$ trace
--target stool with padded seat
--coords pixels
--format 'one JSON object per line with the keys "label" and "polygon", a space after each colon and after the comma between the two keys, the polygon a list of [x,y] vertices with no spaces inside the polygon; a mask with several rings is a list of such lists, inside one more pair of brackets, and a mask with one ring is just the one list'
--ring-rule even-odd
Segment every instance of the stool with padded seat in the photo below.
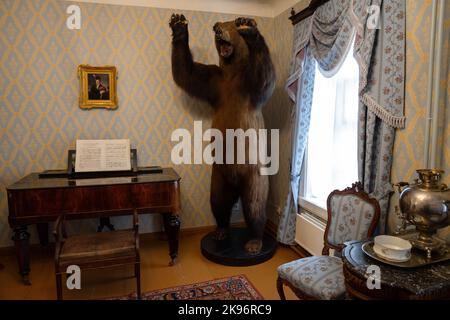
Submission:
{"label": "stool with padded seat", "polygon": [[309,300],[329,300],[345,298],[346,294],[342,259],[336,256],[329,256],[330,249],[335,249],[335,255],[339,255],[344,247],[344,243],[353,240],[363,240],[371,237],[377,225],[380,215],[380,207],[377,200],[370,197],[364,192],[361,183],[357,183],[342,191],[335,190],[328,196],[327,203],[328,219],[324,237],[324,247],[321,256],[314,256],[300,259],[281,265],[278,269],[277,289],[281,299],[286,300],[283,285],[288,286],[300,299]]}
{"label": "stool with padded seat", "polygon": [[71,265],[75,265],[79,266],[81,270],[109,268],[125,265],[134,265],[134,273],[137,283],[137,297],[139,300],[141,296],[140,279],[140,262],[139,245],[138,216],[135,210],[133,218],[133,228],[128,230],[122,230],[81,235],[76,235],[67,237],[65,226],[65,214],[59,216],[55,224],[54,234],[56,239],[55,264],[57,295],[58,300],[62,300],[62,275],[66,273],[67,267]]}

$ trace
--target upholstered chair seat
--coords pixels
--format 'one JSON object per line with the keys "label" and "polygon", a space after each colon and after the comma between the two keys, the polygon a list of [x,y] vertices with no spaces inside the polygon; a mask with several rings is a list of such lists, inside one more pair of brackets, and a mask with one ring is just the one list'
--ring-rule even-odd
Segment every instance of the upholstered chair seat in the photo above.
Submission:
{"label": "upholstered chair seat", "polygon": [[[346,294],[343,271],[343,264],[340,255],[345,243],[349,241],[366,239],[372,236],[380,216],[380,208],[377,200],[370,197],[364,192],[361,183],[355,183],[352,187],[341,191],[335,190],[328,196],[327,203],[328,220],[324,236],[324,245],[322,256],[314,256],[301,259],[281,265],[278,270],[277,288],[281,299],[285,299],[283,285],[287,285],[300,299],[316,299],[325,300],[345,298]],[[330,249],[334,249],[334,256],[329,256]]]}
{"label": "upholstered chair seat", "polygon": [[322,300],[332,300],[345,298],[345,288],[343,272],[343,264],[340,258],[329,256],[314,256],[301,259],[281,265],[278,269],[278,276],[303,292],[310,297]]}

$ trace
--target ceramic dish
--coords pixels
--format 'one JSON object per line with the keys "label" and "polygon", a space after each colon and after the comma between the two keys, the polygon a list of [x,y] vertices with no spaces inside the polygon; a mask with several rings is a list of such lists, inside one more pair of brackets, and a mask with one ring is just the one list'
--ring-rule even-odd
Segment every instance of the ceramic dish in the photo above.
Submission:
{"label": "ceramic dish", "polygon": [[374,241],[368,241],[363,244],[361,248],[364,253],[371,258],[378,261],[383,263],[389,265],[402,268],[413,268],[420,267],[450,260],[450,246],[448,246],[446,251],[442,255],[432,256],[432,259],[427,259],[426,255],[413,249],[411,252],[411,257],[408,261],[402,262],[396,262],[387,260],[377,255],[373,249],[374,245]]}
{"label": "ceramic dish", "polygon": [[385,255],[381,249],[378,246],[374,245],[373,247],[373,251],[374,251],[376,255],[384,259],[385,260],[393,262],[404,262],[408,261],[411,257],[411,255],[410,253],[405,256],[406,257],[400,258],[396,258]]}
{"label": "ceramic dish", "polygon": [[374,248],[375,253],[384,259],[391,261],[398,262],[403,262],[408,261],[411,257],[411,252],[412,246],[410,242],[401,238],[392,236],[382,235],[374,238]]}

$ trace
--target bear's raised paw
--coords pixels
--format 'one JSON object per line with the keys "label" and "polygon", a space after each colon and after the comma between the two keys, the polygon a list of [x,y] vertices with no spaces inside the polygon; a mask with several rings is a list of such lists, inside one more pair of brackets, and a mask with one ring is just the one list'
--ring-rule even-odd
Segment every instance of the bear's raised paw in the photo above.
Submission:
{"label": "bear's raised paw", "polygon": [[173,29],[177,27],[178,26],[185,26],[189,23],[188,22],[186,18],[183,14],[172,14],[169,24],[169,26]]}

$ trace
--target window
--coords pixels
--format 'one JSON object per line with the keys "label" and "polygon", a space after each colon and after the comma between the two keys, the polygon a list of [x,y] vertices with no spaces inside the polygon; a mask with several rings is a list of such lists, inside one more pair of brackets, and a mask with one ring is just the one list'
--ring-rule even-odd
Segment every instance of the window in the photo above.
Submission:
{"label": "window", "polygon": [[300,205],[309,211],[318,215],[326,220],[326,200],[331,191],[347,187],[358,180],[357,151],[358,88],[359,70],[357,63],[352,54],[352,47],[339,70],[332,78],[324,78],[316,63],[316,70],[310,130],[303,168],[301,198]]}

